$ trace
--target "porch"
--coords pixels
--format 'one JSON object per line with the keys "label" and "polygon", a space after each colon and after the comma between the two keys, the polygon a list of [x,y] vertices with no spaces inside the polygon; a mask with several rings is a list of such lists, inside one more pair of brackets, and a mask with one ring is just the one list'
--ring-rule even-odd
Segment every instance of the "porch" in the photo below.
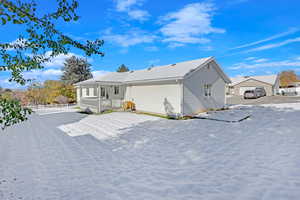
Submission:
{"label": "porch", "polygon": [[91,85],[81,85],[77,87],[77,101],[80,108],[85,110],[89,110],[93,112],[99,113],[108,110],[115,109],[121,109],[123,104],[125,91],[125,86],[118,84],[112,84],[108,85],[100,84],[93,84]]}

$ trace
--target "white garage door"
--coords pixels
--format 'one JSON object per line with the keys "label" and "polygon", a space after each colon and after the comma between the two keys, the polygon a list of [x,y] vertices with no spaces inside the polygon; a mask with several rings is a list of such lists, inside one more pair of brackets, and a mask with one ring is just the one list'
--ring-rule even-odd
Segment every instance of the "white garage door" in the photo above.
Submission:
{"label": "white garage door", "polygon": [[253,90],[257,87],[240,87],[240,95],[244,95],[244,92],[247,90]]}
{"label": "white garage door", "polygon": [[137,110],[155,113],[166,114],[167,110],[165,109],[170,109],[174,113],[181,113],[181,86],[178,84],[163,84],[161,85],[147,85],[135,86],[127,87],[125,96],[125,100],[134,102]]}

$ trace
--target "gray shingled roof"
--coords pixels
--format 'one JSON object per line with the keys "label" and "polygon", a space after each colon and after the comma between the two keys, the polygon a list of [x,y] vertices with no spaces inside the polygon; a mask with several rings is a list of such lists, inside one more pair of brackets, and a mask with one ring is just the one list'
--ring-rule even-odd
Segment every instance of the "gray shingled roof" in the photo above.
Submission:
{"label": "gray shingled roof", "polygon": [[76,85],[86,84],[96,82],[108,82],[127,83],[144,82],[151,81],[164,80],[183,79],[183,77],[197,68],[203,66],[207,63],[214,59],[213,57],[209,57],[205,58],[183,62],[162,66],[153,67],[146,69],[127,72],[112,72],[105,75],[101,76],[78,83]]}
{"label": "gray shingled roof", "polygon": [[263,82],[273,85],[276,83],[277,75],[267,75],[263,76],[244,76],[232,78],[230,78],[232,83],[229,85],[232,85],[233,86],[238,84],[244,81],[251,79],[253,79]]}

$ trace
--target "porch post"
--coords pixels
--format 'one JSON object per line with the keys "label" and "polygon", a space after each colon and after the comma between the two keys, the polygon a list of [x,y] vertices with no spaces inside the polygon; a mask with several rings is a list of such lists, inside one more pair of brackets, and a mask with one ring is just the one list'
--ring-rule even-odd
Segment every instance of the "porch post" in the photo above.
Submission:
{"label": "porch post", "polygon": [[99,83],[97,86],[97,97],[98,103],[97,112],[100,113],[101,111],[101,97],[100,92],[101,94],[101,88]]}
{"label": "porch post", "polygon": [[78,102],[78,106],[81,107],[82,91],[82,89],[81,85],[77,88],[77,92],[78,98],[77,96]]}

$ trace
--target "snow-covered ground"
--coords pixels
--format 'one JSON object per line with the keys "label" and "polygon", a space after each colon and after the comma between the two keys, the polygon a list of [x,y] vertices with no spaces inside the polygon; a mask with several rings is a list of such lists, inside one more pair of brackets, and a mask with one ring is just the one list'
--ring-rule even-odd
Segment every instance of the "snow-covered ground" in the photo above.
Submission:
{"label": "snow-covered ground", "polygon": [[[255,199],[274,200],[300,200],[300,110],[283,107],[244,106],[232,108],[228,115],[234,111],[247,113],[251,115],[250,119],[237,123],[230,123],[201,119],[176,121],[159,119],[155,120],[142,119],[142,115],[134,115],[129,119],[121,120],[109,117],[119,113],[95,116],[95,118],[106,117],[113,131],[117,125],[121,127],[122,134],[107,140],[96,138],[85,129],[81,129],[82,134],[72,137],[57,128],[63,125],[84,121],[87,116],[76,113],[61,113],[41,116],[37,115],[32,116],[29,121],[19,124],[0,133],[0,199],[14,199],[89,200],[99,199],[110,200],[122,199],[131,200],[174,200],[178,199],[233,200],[251,200]],[[300,104],[294,104],[287,107],[297,108]],[[95,120],[95,126],[101,126],[100,121]],[[102,130],[111,130],[107,127]],[[121,124],[127,121],[127,125]]]}
{"label": "snow-covered ground", "polygon": [[123,133],[127,132],[127,129],[136,126],[140,123],[147,122],[145,121],[161,120],[161,118],[146,115],[130,113],[122,112],[115,112],[115,113],[99,115],[90,115],[77,122],[63,125],[59,126],[59,128],[66,133],[71,136],[75,136],[86,135],[88,134],[100,140],[111,139],[119,136]]}
{"label": "snow-covered ground", "polygon": [[300,110],[300,103],[284,103],[282,104],[263,104],[262,106],[266,107],[270,107],[278,110],[279,109],[283,111],[296,110]]}
{"label": "snow-covered ground", "polygon": [[79,110],[74,107],[76,106],[66,106],[64,107],[48,107],[36,109],[32,109],[33,111],[39,115],[44,115],[60,113],[71,112],[76,112]]}

